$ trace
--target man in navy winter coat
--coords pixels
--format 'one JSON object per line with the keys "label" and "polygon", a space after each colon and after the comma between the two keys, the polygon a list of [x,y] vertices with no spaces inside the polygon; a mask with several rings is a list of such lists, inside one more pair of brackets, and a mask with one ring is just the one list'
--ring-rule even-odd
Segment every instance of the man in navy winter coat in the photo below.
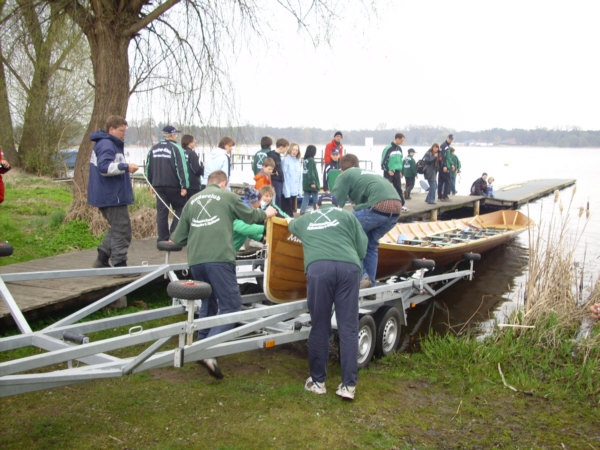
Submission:
{"label": "man in navy winter coat", "polygon": [[90,205],[97,207],[108,222],[110,227],[98,249],[98,256],[92,267],[110,267],[109,259],[114,267],[126,266],[128,248],[131,241],[131,224],[127,206],[134,203],[133,189],[131,184],[130,173],[136,172],[139,167],[135,164],[126,162],[124,154],[124,141],[127,123],[124,118],[117,116],[108,116],[104,129],[91,133],[90,140],[95,142],[91,156],[87,200]]}

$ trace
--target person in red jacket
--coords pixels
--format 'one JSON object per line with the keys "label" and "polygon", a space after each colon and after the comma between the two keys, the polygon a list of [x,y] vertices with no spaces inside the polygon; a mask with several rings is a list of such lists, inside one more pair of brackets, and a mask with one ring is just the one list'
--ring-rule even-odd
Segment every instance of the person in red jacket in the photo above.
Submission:
{"label": "person in red jacket", "polygon": [[4,184],[2,178],[2,174],[6,173],[7,172],[11,169],[11,166],[9,162],[5,159],[4,158],[2,153],[2,149],[0,147],[0,202],[1,204],[4,200],[4,195],[5,189]]}
{"label": "person in red jacket", "polygon": [[326,146],[325,150],[324,161],[324,165],[328,164],[331,160],[331,152],[334,148],[338,148],[339,152],[340,161],[343,155],[343,146],[341,142],[343,137],[342,132],[338,130],[334,135],[333,140]]}

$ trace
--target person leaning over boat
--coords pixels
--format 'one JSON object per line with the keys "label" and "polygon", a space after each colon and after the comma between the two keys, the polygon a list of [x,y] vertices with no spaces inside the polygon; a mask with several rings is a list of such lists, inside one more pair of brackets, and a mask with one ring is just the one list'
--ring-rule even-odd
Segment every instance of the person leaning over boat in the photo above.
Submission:
{"label": "person leaning over boat", "polygon": [[379,239],[395,226],[402,209],[402,203],[394,187],[385,179],[381,176],[359,168],[359,161],[355,154],[347,154],[341,160],[341,168],[342,172],[337,178],[331,193],[339,200],[341,208],[345,204],[348,197],[354,204],[354,213],[366,233],[368,240],[368,245],[366,255],[362,262],[364,275],[360,283],[361,288],[369,287],[375,284],[375,280],[377,268]]}
{"label": "person leaning over boat", "polygon": [[[264,211],[247,206],[239,195],[227,190],[228,178],[223,171],[218,170],[211,173],[208,179],[207,187],[188,201],[184,208],[178,225],[171,237],[173,242],[182,246],[187,246],[187,258],[194,280],[206,282],[212,286],[212,295],[207,299],[203,299],[200,311],[200,318],[216,315],[234,312],[241,310],[241,298],[236,276],[236,255],[233,238],[233,223],[236,218],[248,223],[262,223],[268,217],[276,215],[275,208],[268,208]],[[215,335],[233,328],[232,323],[198,331],[198,339]],[[213,377],[222,378],[222,374],[215,359],[208,359],[203,361]]]}
{"label": "person leaning over boat", "polygon": [[[156,219],[157,225],[158,241],[167,241],[177,225],[178,219],[187,200],[187,190],[189,186],[189,177],[184,150],[176,142],[177,135],[181,132],[169,124],[162,129],[163,139],[153,146],[148,153],[146,163],[146,176],[153,188],[157,197],[156,202],[157,214]],[[168,204],[174,209],[176,217],[173,218],[170,228],[168,223],[169,217],[169,208]]]}
{"label": "person leaning over boat", "polygon": [[402,191],[402,180],[403,154],[401,146],[404,141],[405,137],[402,133],[396,133],[394,141],[383,149],[381,160],[381,168],[383,171],[383,175],[394,187],[398,193],[404,207],[405,202]]}
{"label": "person leaning over boat", "polygon": [[318,209],[289,222],[289,231],[301,240],[304,254],[304,264],[307,281],[307,302],[312,324],[308,341],[310,377],[305,381],[305,389],[316,394],[326,394],[325,386],[331,329],[332,306],[334,305],[340,345],[340,358],[342,381],[335,393],[342,398],[353,399],[357,382],[358,332],[358,293],[362,269],[361,262],[367,251],[367,238],[358,220],[350,212],[338,207],[337,199],[329,194],[324,194],[317,200]]}
{"label": "person leaning over boat", "polygon": [[429,185],[428,192],[425,201],[430,204],[435,204],[436,192],[437,185],[436,180],[439,164],[438,151],[439,153],[439,145],[435,142],[426,153],[422,159],[425,165],[424,170],[424,176]]}
{"label": "person leaning over boat", "polygon": [[91,133],[90,140],[95,142],[90,161],[87,200],[89,204],[98,208],[109,224],[109,229],[102,242],[97,249],[97,257],[92,266],[96,268],[110,267],[109,259],[115,267],[126,266],[128,249],[131,242],[132,233],[128,205],[135,203],[130,174],[138,171],[138,165],[131,163],[127,163],[124,154],[124,141],[127,125],[126,120],[119,116],[108,116],[104,129]]}
{"label": "person leaning over boat", "polygon": [[414,159],[415,150],[413,148],[409,148],[407,157],[403,161],[403,169],[402,169],[405,180],[406,185],[405,198],[407,200],[411,199],[410,195],[414,186],[416,177],[418,173],[416,167],[416,163]]}

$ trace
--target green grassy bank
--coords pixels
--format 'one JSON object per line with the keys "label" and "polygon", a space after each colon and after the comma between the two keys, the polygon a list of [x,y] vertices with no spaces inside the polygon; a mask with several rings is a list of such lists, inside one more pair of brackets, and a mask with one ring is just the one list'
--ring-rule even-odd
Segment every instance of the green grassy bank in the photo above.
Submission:
{"label": "green grassy bank", "polygon": [[[555,306],[536,317],[534,329],[507,328],[480,342],[476,336],[428,335],[422,339],[418,353],[398,353],[372,362],[369,367],[360,371],[356,400],[352,403],[339,401],[334,392],[341,375],[337,362],[332,355],[325,397],[304,392],[303,383],[308,374],[306,343],[301,343],[228,356],[219,360],[226,379],[214,381],[199,364],[190,363],[181,368],[158,369],[126,377],[96,381],[0,399],[0,448],[363,448],[539,447],[600,448],[600,347],[578,344],[574,340],[579,328],[577,321],[566,321]],[[97,244],[85,225],[64,224],[57,210],[63,217],[71,198],[68,187],[26,178],[7,190],[7,200],[0,206],[1,238],[27,250],[32,258],[69,251],[87,235],[89,248]],[[128,295],[130,307],[125,312],[168,305],[163,285],[152,285]],[[0,361],[37,353],[32,347],[0,354]],[[115,329],[95,334],[91,340],[123,333]],[[154,326],[185,319],[181,316],[147,324]],[[118,356],[140,353],[140,346],[114,354]],[[66,235],[65,244],[48,246],[48,242],[60,242],[59,235]],[[101,310],[89,318],[94,319],[114,312]],[[598,342],[598,325],[592,331],[591,342]],[[44,320],[32,324],[35,330],[44,326]],[[3,330],[2,335],[12,334],[15,330]]]}

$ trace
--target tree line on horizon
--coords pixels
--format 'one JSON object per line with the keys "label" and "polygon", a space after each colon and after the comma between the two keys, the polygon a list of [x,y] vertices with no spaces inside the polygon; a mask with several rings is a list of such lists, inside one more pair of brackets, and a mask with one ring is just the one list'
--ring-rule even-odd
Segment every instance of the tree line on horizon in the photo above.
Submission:
{"label": "tree line on horizon", "polygon": [[[285,137],[288,141],[303,144],[324,144],[331,141],[335,132],[340,130],[343,134],[343,143],[347,145],[365,145],[365,138],[373,138],[373,144],[379,146],[385,145],[391,142],[398,131],[406,135],[406,146],[429,146],[435,142],[442,143],[451,132],[454,136],[455,142],[465,145],[487,144],[552,147],[600,147],[600,130],[557,130],[541,128],[535,129],[494,129],[478,131],[463,131],[437,127],[411,127],[407,129],[346,130],[309,128],[254,126],[250,125],[229,127],[176,126],[184,133],[193,135],[198,145],[215,146],[223,136],[230,136],[240,145],[258,145],[262,136],[270,136],[274,138]],[[168,123],[161,123],[153,125],[131,123],[128,128],[126,140],[129,145],[151,145],[160,135],[160,130]]]}

